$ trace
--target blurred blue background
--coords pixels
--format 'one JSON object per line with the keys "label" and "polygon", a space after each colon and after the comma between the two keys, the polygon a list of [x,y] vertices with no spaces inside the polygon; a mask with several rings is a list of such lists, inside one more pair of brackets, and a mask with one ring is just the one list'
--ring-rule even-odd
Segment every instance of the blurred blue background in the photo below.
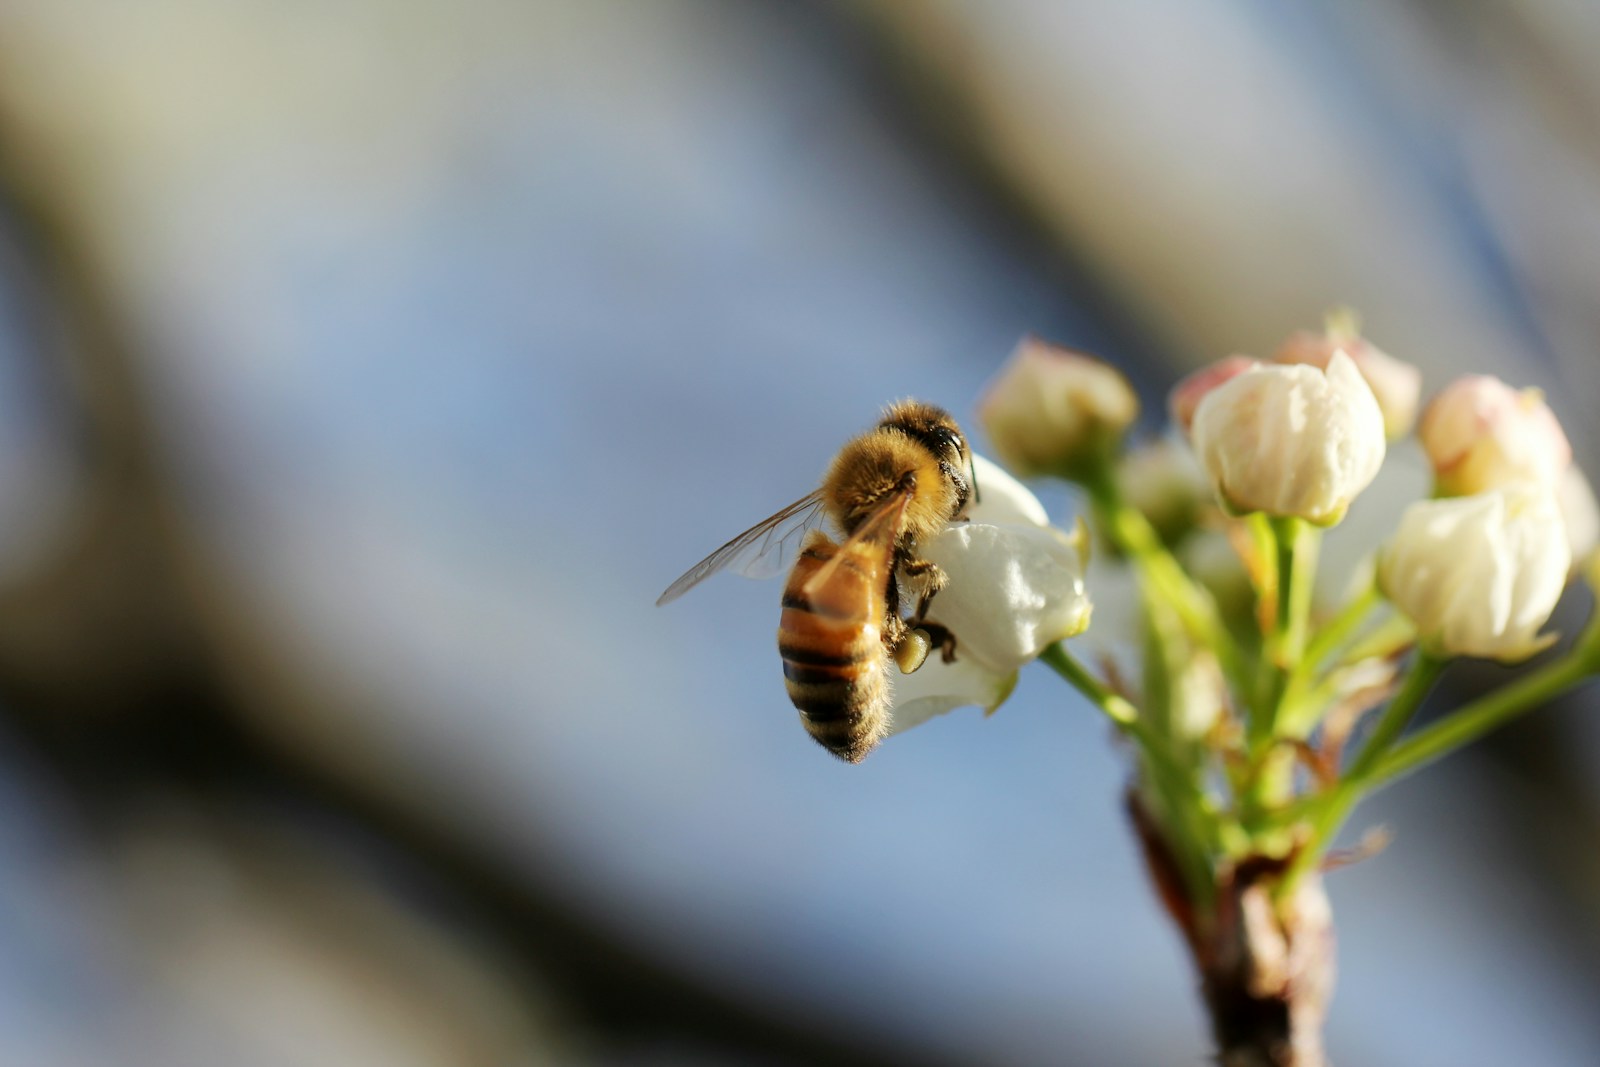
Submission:
{"label": "blurred blue background", "polygon": [[[1032,331],[1119,362],[1159,413],[1163,387],[1185,369],[1235,350],[1261,353],[1338,302],[1356,305],[1378,345],[1423,367],[1430,390],[1468,369],[1546,388],[1588,469],[1595,469],[1600,247],[1600,11],[1546,0],[1505,5],[954,2],[735,3],[728,0],[330,3],[4,0],[0,7],[0,957],[0,1064],[1197,1063],[1208,1050],[1188,961],[1150,893],[1119,804],[1123,759],[1095,714],[1033,671],[993,720],[962,711],[888,742],[861,768],[835,763],[806,738],[784,696],[773,646],[778,586],[723,578],[658,612],[657,592],[710,548],[809,489],[836,447],[890,399],[915,394],[969,417],[974,397],[1020,335]],[[1593,692],[1382,797],[1356,821],[1392,825],[1396,846],[1329,882],[1342,940],[1330,1049],[1343,1064],[1585,1064],[1600,1061],[1600,893]]]}

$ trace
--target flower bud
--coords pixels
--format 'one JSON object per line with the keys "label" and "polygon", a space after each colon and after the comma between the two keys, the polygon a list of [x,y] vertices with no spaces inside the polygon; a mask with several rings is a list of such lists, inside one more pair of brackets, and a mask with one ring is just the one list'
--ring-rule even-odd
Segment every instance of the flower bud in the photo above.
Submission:
{"label": "flower bud", "polygon": [[1100,360],[1030,337],[1024,339],[987,389],[977,411],[999,458],[1020,476],[1082,473],[1087,466],[1108,458],[1140,410],[1137,398],[1123,374]]}
{"label": "flower bud", "polygon": [[1538,389],[1515,390],[1491,376],[1465,376],[1450,384],[1426,407],[1417,432],[1434,470],[1438,495],[1450,496],[1470,495],[1517,481],[1531,481],[1554,488],[1572,459],[1571,445]]}
{"label": "flower bud", "polygon": [[1260,365],[1260,361],[1244,355],[1234,354],[1191,373],[1179,381],[1170,392],[1168,403],[1170,420],[1186,435],[1190,433],[1196,409],[1204,396],[1226,382]]}
{"label": "flower bud", "polygon": [[1409,432],[1415,420],[1421,391],[1421,372],[1417,367],[1393,358],[1371,344],[1350,327],[1342,326],[1339,320],[1332,319],[1328,328],[1322,332],[1300,331],[1290,336],[1272,357],[1278,364],[1305,364],[1327,369],[1334,353],[1341,351],[1347,354],[1371,389],[1383,414],[1386,436],[1391,441],[1399,439]]}
{"label": "flower bud", "polygon": [[1478,656],[1516,663],[1552,643],[1554,635],[1537,635],[1558,602],[1567,578],[1570,556],[1562,516],[1550,487],[1521,483],[1466,497],[1418,501],[1407,508],[1389,545],[1380,554],[1378,577],[1381,590],[1415,625],[1424,648],[1433,654]]}
{"label": "flower bud", "polygon": [[1207,392],[1196,409],[1191,434],[1194,446],[1223,504],[1236,514],[1260,511],[1276,517],[1298,517],[1324,526],[1339,522],[1352,500],[1374,479],[1386,453],[1383,418],[1374,395],[1347,354],[1335,352],[1325,371],[1311,366],[1260,365]]}

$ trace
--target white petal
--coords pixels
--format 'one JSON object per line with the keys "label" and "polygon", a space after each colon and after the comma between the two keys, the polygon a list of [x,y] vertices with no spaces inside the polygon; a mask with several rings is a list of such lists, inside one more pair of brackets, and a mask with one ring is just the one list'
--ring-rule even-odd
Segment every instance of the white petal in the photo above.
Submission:
{"label": "white petal", "polygon": [[1022,523],[1042,527],[1048,524],[1048,515],[1043,505],[1033,493],[1003,468],[981,455],[973,454],[979,500],[969,506],[967,516],[971,522],[990,524]]}
{"label": "white petal", "polygon": [[1433,464],[1440,492],[1445,495],[1469,495],[1518,481],[1537,481],[1555,487],[1572,460],[1571,445],[1555,416],[1537,389],[1516,390],[1493,376],[1470,375],[1452,382],[1429,404],[1418,427],[1418,435]]}
{"label": "white petal", "polygon": [[988,713],[998,708],[1010,694],[1016,682],[1016,672],[1002,673],[989,670],[970,657],[958,657],[954,662],[944,663],[936,650],[919,669],[910,675],[904,675],[890,667],[892,705],[889,735],[894,734],[960,707],[976,706]]}
{"label": "white petal", "polygon": [[1105,553],[1096,555],[1085,580],[1094,606],[1094,622],[1077,642],[1079,655],[1097,661],[1111,656],[1130,678],[1138,675],[1140,628],[1143,611],[1138,576],[1130,565]]}
{"label": "white petal", "polygon": [[1018,668],[1055,641],[1082,631],[1088,620],[1089,603],[1083,589],[1082,541],[1049,526],[1045,508],[1029,490],[1000,467],[981,456],[973,456],[980,498],[968,511],[968,521],[951,524],[940,535],[919,546],[918,554],[942,568],[949,582],[932,602],[928,621],[946,626],[958,639],[954,662],[944,663],[937,649],[914,673],[905,676],[891,666],[891,734],[956,708],[975,705],[991,712],[1004,701],[1015,685]]}
{"label": "white petal", "polygon": [[928,618],[949,628],[958,638],[957,657],[974,657],[990,669],[1004,673],[1013,672],[1056,641],[1082,632],[1088,622],[1090,604],[1084,590],[1082,555],[1079,544],[1055,528],[1015,524],[999,526],[975,523],[956,523],[921,548],[922,555],[944,570],[950,582],[933,600]]}

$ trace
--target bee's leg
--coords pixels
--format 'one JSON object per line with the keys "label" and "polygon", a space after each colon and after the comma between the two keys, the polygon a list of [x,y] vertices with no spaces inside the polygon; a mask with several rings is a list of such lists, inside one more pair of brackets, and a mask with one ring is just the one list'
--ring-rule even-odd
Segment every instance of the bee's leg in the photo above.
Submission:
{"label": "bee's leg", "polygon": [[931,561],[913,558],[901,561],[898,571],[908,579],[915,581],[920,590],[915,610],[905,624],[906,632],[921,630],[927,634],[931,643],[940,649],[942,661],[949,663],[955,659],[956,640],[955,635],[942,625],[926,622],[926,616],[932,599],[949,581],[944,571]]}
{"label": "bee's leg", "polygon": [[934,563],[925,559],[909,558],[902,561],[899,568],[908,578],[915,579],[923,589],[926,596],[930,596],[942,589],[949,582],[946,573]]}
{"label": "bee's leg", "polygon": [[921,589],[916,608],[911,617],[911,625],[918,626],[925,617],[931,600],[948,582],[947,575],[936,565],[926,560],[913,559],[905,561],[900,568],[908,577],[916,580]]}
{"label": "bee's leg", "polygon": [[908,559],[902,562],[899,569],[907,578],[916,582],[919,592],[917,609],[912,616],[913,620],[919,620],[925,616],[930,600],[948,583],[948,578],[944,571],[931,561],[920,559]]}
{"label": "bee's leg", "polygon": [[900,601],[898,583],[891,573],[885,591],[885,602],[886,608],[882,636],[885,646],[893,653],[903,641],[909,631],[906,622],[900,614]]}
{"label": "bee's leg", "polygon": [[892,653],[898,648],[912,628],[902,617],[894,613],[887,613],[885,619],[881,635],[884,646]]}

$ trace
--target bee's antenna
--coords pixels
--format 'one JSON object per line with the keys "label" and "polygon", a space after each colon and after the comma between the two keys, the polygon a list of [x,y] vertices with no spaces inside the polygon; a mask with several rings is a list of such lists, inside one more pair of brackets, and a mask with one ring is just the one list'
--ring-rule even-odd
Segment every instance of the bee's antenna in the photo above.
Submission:
{"label": "bee's antenna", "polygon": [[969,469],[971,476],[971,482],[973,494],[973,503],[981,503],[981,499],[976,472],[975,458],[969,453]]}

